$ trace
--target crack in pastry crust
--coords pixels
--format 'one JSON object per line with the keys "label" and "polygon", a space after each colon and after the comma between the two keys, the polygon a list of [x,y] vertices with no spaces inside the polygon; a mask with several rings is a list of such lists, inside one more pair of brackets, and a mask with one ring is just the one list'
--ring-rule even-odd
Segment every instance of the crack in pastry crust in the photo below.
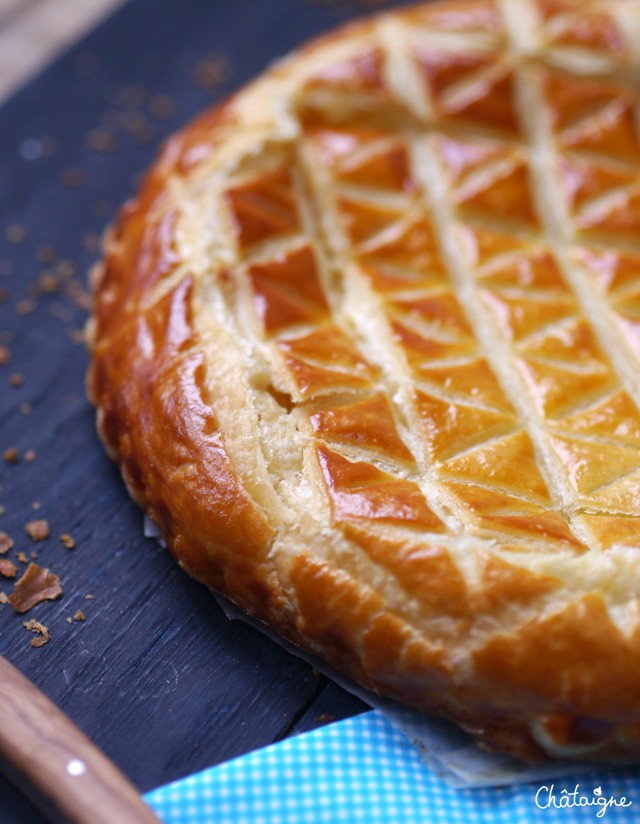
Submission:
{"label": "crack in pastry crust", "polygon": [[640,755],[640,629],[638,552],[640,544],[640,306],[638,93],[640,11],[628,0],[443,0],[367,19],[321,38],[282,61],[222,106],[204,114],[168,142],[135,199],[125,206],[106,239],[103,259],[94,272],[95,303],[90,331],[93,358],[88,381],[101,435],[133,495],[159,524],[171,550],[190,573],[374,690],[457,721],[485,745],[531,759],[548,756],[629,762]]}

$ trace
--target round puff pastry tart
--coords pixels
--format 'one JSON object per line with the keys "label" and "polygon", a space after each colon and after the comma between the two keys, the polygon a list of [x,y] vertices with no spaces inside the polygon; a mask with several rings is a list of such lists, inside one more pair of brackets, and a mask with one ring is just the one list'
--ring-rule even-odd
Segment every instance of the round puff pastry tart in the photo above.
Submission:
{"label": "round puff pastry tart", "polygon": [[372,690],[458,722],[484,746],[528,758],[636,761],[640,753],[640,162],[638,95],[640,7],[635,0],[446,0],[373,17],[313,42],[173,137],[107,235],[103,259],[95,271],[89,385],[101,435],[134,497],[161,528],[168,545],[186,571]]}

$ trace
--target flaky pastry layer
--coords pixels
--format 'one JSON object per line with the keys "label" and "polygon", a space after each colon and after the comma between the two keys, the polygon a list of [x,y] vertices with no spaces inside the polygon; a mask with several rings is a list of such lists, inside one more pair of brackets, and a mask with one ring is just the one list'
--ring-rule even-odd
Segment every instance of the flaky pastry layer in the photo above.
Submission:
{"label": "flaky pastry layer", "polygon": [[634,0],[447,0],[373,17],[320,39],[279,63],[220,107],[206,113],[172,138],[107,235],[102,262],[95,268],[89,393],[98,410],[99,432],[135,499],[158,524],[171,550],[188,572],[371,689],[458,722],[484,746],[528,758],[636,761],[640,753],[640,160],[637,75],[640,68],[640,9]]}

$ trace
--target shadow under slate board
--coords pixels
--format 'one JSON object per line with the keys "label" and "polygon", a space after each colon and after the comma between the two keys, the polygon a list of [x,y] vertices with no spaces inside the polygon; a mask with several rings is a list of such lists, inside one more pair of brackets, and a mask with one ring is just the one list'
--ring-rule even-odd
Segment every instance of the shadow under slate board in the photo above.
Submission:
{"label": "shadow under slate board", "polygon": [[[87,359],[80,332],[86,318],[86,272],[96,258],[98,237],[119,204],[134,190],[138,174],[152,161],[163,138],[208,105],[220,100],[300,42],[363,12],[365,4],[311,0],[238,0],[232,3],[203,0],[133,0],[0,109],[0,451],[10,458],[0,460],[0,527],[16,544],[6,555],[23,571],[30,557],[59,574],[64,594],[58,601],[41,603],[24,616],[0,604],[0,652],[52,698],[143,791],[322,723],[361,711],[365,706],[244,624],[228,621],[208,591],[181,572],[168,554],[142,535],[142,517],[95,436],[93,412],[83,394]],[[37,824],[45,819],[0,776],[0,821],[4,824]],[[24,531],[25,523],[37,517],[49,521],[50,538],[34,544]],[[33,617],[47,627],[51,641],[37,649],[22,622]],[[76,546],[69,550],[58,537],[71,534]],[[11,592],[12,581],[0,578],[0,591]]]}

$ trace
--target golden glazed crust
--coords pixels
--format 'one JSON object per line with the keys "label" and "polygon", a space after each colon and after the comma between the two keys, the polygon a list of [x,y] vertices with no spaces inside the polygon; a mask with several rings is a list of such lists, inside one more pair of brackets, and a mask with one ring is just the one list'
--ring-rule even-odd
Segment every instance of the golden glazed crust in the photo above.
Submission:
{"label": "golden glazed crust", "polygon": [[635,0],[450,0],[375,17],[325,37],[277,65],[221,107],[204,115],[169,141],[134,201],[126,205],[106,238],[104,258],[95,271],[89,385],[104,443],[119,464],[132,495],[157,523],[184,569],[373,690],[459,722],[485,745],[531,759],[542,757],[637,760],[640,753],[640,165],[637,77],[640,69],[640,10]]}

